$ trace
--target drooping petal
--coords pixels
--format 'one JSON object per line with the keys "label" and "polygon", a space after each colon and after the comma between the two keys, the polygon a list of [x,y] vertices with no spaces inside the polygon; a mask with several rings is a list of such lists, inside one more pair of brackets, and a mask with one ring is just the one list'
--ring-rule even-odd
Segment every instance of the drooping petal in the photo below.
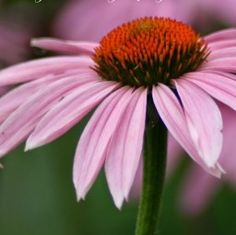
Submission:
{"label": "drooping petal", "polygon": [[235,80],[222,76],[224,75],[217,74],[213,74],[209,72],[195,72],[193,73],[189,73],[184,76],[184,78],[191,82],[195,84],[199,87],[204,90],[208,93],[213,97],[224,103],[232,108],[232,109],[236,110],[236,85]]}
{"label": "drooping petal", "polygon": [[225,169],[226,169],[227,173],[225,174],[223,179],[229,182],[234,188],[236,185],[236,174],[235,153],[235,146],[236,128],[235,124],[236,112],[226,106],[220,105],[220,110],[221,108],[224,124],[225,122],[223,133],[224,139],[222,151],[222,157],[220,158],[220,162]]}
{"label": "drooping petal", "polygon": [[193,142],[199,154],[208,166],[212,167],[216,164],[222,149],[222,129],[223,127],[221,114],[216,104],[209,95],[192,83],[183,79],[179,79],[174,81],[176,87],[183,105],[187,124]]}
{"label": "drooping petal", "polygon": [[35,47],[38,47],[43,49],[50,50],[63,53],[70,54],[76,54],[89,55],[89,56],[93,54],[94,53],[94,49],[99,45],[97,43],[87,42],[78,42],[74,41],[62,40],[50,38],[38,38],[40,39],[35,39],[31,40],[31,45]]}
{"label": "drooping petal", "polygon": [[[64,79],[65,77],[74,76],[74,79],[77,79],[77,74],[84,74],[83,70],[80,71],[76,69],[75,70],[71,70],[59,75],[48,75],[36,80],[31,81],[25,84],[18,86],[14,89],[13,89],[8,92],[3,96],[0,99],[0,123],[4,121],[9,115],[12,112],[23,103],[30,99],[32,95],[36,93],[39,89],[43,89],[43,87],[45,87],[50,84],[61,79]],[[89,76],[89,80],[91,80],[94,76],[94,81],[98,80],[97,75],[93,73],[95,72],[90,71],[86,72],[86,76]]]}
{"label": "drooping petal", "polygon": [[201,166],[208,172],[213,175],[219,177],[221,176],[222,171],[221,167],[217,164],[213,167],[208,167],[199,155],[191,139],[186,122],[186,119],[182,108],[179,102],[171,90],[165,85],[159,84],[158,86],[153,88],[152,94],[154,103],[160,116],[167,127],[169,131],[172,135],[180,144],[193,159],[195,161]]}
{"label": "drooping petal", "polygon": [[73,181],[75,186],[78,199],[84,198],[89,189],[95,180],[104,162],[106,154],[112,135],[114,135],[117,133],[114,133],[123,114],[133,95],[132,90],[128,87],[123,87],[118,90],[114,92],[104,100],[93,115],[82,134],[76,151],[74,163],[73,168]]}
{"label": "drooping petal", "polygon": [[236,73],[236,58],[232,58],[228,57],[227,58],[223,58],[215,60],[209,61],[201,66],[200,70],[216,70],[216,71],[218,70],[223,72]]}
{"label": "drooping petal", "polygon": [[0,127],[0,156],[3,156],[26,138],[32,130],[43,115],[58,102],[63,99],[67,92],[74,89],[83,84],[88,83],[89,79],[84,73],[81,77],[79,75],[65,78],[53,83],[48,85],[46,89],[43,89],[38,92],[27,101],[23,104],[17,109],[4,121]]}
{"label": "drooping petal", "polygon": [[143,139],[145,124],[146,110],[147,90],[140,88],[135,91],[131,100],[119,123],[117,131],[113,136],[107,152],[107,157],[105,165],[105,170],[108,183],[109,187],[115,203],[118,208],[121,208],[124,198],[128,199],[129,193],[134,181],[135,176],[139,165],[140,159],[141,154],[143,146]]}
{"label": "drooping petal", "polygon": [[236,29],[234,28],[229,28],[231,29],[227,29],[216,32],[208,35],[203,38],[209,43],[218,41],[234,39],[236,38]]}
{"label": "drooping petal", "polygon": [[77,57],[78,56],[71,57],[61,56],[59,57],[54,57],[50,58],[42,59],[21,63],[17,65],[4,69],[0,71],[0,86],[2,86],[20,83],[36,79],[51,74],[57,75],[66,71],[80,68],[83,69],[88,69],[88,71],[92,71],[89,66],[93,66],[93,62],[90,57],[81,57],[83,56]]}
{"label": "drooping petal", "polygon": [[129,195],[129,200],[131,199],[135,199],[137,200],[141,194],[142,185],[143,181],[142,183],[143,175],[143,155],[141,155],[139,163],[137,170],[132,187],[131,187]]}
{"label": "drooping petal", "polygon": [[10,91],[0,98],[0,123],[6,119],[12,111],[13,111],[24,102],[28,99],[40,89],[48,85],[53,81],[52,76],[49,75],[41,79],[19,86],[16,88]]}
{"label": "drooping petal", "polygon": [[72,92],[67,96],[59,103],[54,106],[40,121],[37,125],[33,133],[31,134],[26,143],[26,149],[28,150],[48,143],[54,140],[63,134],[77,123],[93,108],[105,97],[113,90],[117,87],[117,84],[112,82],[95,82],[93,83],[89,83],[85,86],[80,87]]}

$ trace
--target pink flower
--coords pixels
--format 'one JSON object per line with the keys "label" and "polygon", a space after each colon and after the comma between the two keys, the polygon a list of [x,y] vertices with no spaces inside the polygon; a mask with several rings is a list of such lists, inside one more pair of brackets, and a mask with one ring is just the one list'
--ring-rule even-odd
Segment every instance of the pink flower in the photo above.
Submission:
{"label": "pink flower", "polygon": [[[29,43],[30,39],[29,34],[25,32],[21,31],[15,27],[7,25],[6,23],[0,22],[0,52],[0,69],[6,66],[7,65],[13,64],[21,61],[26,58],[29,52],[29,49],[27,45]],[[9,88],[7,87],[1,87],[0,90],[0,96],[4,94]]]}
{"label": "pink flower", "polygon": [[[154,16],[166,16],[199,26],[197,27],[206,32],[206,26],[214,26],[217,20],[233,25],[236,23],[235,10],[236,5],[235,0],[215,1],[217,0],[193,0],[189,1],[183,0],[164,0],[158,3],[156,0],[143,0],[139,1],[135,0],[117,0],[109,4],[107,0],[94,1],[92,0],[73,0],[67,2],[58,15],[53,26],[54,35],[57,37],[75,40],[87,40],[98,41],[113,28],[127,21],[147,15]],[[99,27],[96,26],[98,25],[93,22],[99,22]]]}
{"label": "pink flower", "polygon": [[[208,20],[211,18],[226,23],[230,25],[235,25],[236,21],[235,13],[236,3],[234,0],[217,1],[213,0],[193,0],[193,8],[189,10],[195,11],[195,15],[194,22],[198,23],[197,22],[199,18],[199,12],[202,12],[200,18],[205,18],[205,23],[207,23],[207,18]],[[198,7],[198,11],[194,10]]]}
{"label": "pink flower", "polygon": [[[57,17],[53,26],[54,36],[62,38],[76,40],[81,40],[98,41],[111,30],[121,24],[139,17],[143,17],[147,15],[152,16],[168,16],[183,21],[191,19],[192,12],[187,11],[186,8],[188,9],[191,1],[179,0],[165,0],[160,3],[156,3],[155,0],[143,0],[139,1],[135,0],[117,0],[111,3],[106,0],[95,1],[91,0],[71,0],[65,5]],[[95,22],[99,22],[99,28]]]}
{"label": "pink flower", "polygon": [[0,57],[0,64],[9,64],[18,62],[22,60],[22,58],[26,57],[26,55],[27,49],[26,51],[27,46],[26,46],[28,38],[28,35],[24,34],[23,32],[12,29],[4,25],[0,25],[0,36],[1,34],[0,41],[0,52],[1,50]]}
{"label": "pink flower", "polygon": [[[169,19],[157,18],[143,18],[114,30],[103,39],[100,44],[90,42],[64,41],[46,38],[33,40],[32,45],[45,49],[49,49],[66,54],[68,56],[59,56],[31,61],[7,68],[0,72],[0,86],[14,85],[21,84],[0,99],[0,123],[0,156],[4,155],[26,140],[26,151],[49,143],[61,136],[80,121],[86,114],[98,106],[80,138],[75,155],[73,179],[78,199],[84,198],[104,164],[109,188],[117,207],[121,207],[123,200],[127,199],[141,160],[147,106],[152,102],[155,106],[157,113],[172,135],[191,157],[197,163],[210,174],[219,177],[223,171],[218,162],[222,147],[222,120],[220,111],[213,97],[235,110],[236,106],[236,76],[232,73],[236,73],[236,28],[217,32],[201,39],[190,27],[183,24]],[[147,94],[150,98],[147,103]]]}
{"label": "pink flower", "polygon": [[[29,54],[30,50],[29,49],[29,45],[30,39],[34,30],[33,29],[33,23],[29,19],[31,18],[25,13],[31,10],[32,12],[32,5],[23,4],[19,5],[17,3],[6,6],[0,2],[0,49],[1,53],[0,54],[0,69],[4,66],[20,62],[25,59]],[[34,25],[37,18],[34,14]]]}

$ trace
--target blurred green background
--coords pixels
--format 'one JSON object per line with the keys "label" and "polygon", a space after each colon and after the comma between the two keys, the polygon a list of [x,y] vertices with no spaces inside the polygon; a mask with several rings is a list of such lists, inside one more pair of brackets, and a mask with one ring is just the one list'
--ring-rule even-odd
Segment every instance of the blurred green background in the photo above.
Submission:
{"label": "blurred green background", "polygon": [[[86,119],[61,138],[52,144],[30,152],[24,153],[23,146],[17,149],[0,161],[5,167],[0,172],[0,235],[129,235],[133,234],[138,204],[136,200],[132,200],[123,206],[122,211],[116,210],[109,193],[103,173],[99,177],[87,196],[85,201],[77,202],[72,181],[72,168],[74,151],[80,135],[88,119]],[[182,234],[193,235],[205,234],[224,235],[236,235],[236,192],[226,183],[212,200],[204,212],[196,216],[186,216],[179,208],[179,195],[181,187],[181,183],[184,178],[190,160],[186,157],[178,166],[166,183],[160,229],[162,235]],[[50,22],[64,2],[60,1],[43,0],[40,4],[35,4],[34,0],[19,1],[15,0],[1,1],[0,10],[1,17],[11,8],[17,15],[21,5],[27,5],[30,9],[27,20],[35,21],[38,27],[33,36],[49,35]],[[29,57],[39,57],[47,55],[33,51]],[[224,26],[223,22],[217,22],[214,28],[220,28]]]}

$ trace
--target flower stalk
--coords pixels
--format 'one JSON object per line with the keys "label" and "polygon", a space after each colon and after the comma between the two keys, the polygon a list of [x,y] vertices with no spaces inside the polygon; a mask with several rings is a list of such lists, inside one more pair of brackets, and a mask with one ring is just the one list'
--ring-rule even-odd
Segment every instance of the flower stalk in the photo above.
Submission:
{"label": "flower stalk", "polygon": [[151,235],[156,234],[157,227],[159,223],[160,208],[162,195],[163,193],[166,164],[167,142],[167,130],[165,126],[160,119],[157,121],[153,119],[152,115],[149,114],[154,112],[148,112],[148,120],[146,126],[145,135],[144,158],[143,178],[142,193],[139,206],[139,210],[137,219],[135,235]]}

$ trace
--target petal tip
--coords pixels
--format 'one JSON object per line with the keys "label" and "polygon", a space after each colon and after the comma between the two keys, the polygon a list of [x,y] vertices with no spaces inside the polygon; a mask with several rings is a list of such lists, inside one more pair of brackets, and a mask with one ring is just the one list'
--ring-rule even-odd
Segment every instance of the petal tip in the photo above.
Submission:
{"label": "petal tip", "polygon": [[38,39],[33,38],[33,39],[30,40],[30,46],[33,47],[37,47],[37,45]]}
{"label": "petal tip", "polygon": [[37,146],[37,144],[33,142],[27,141],[24,149],[25,152],[35,149]]}
{"label": "petal tip", "polygon": [[208,169],[210,170],[209,172],[210,174],[219,179],[221,179],[224,174],[226,174],[226,172],[218,162],[212,167]]}
{"label": "petal tip", "polygon": [[27,151],[32,150],[36,148],[40,147],[45,144],[41,141],[37,140],[38,141],[33,140],[29,137],[26,142],[24,151],[26,152]]}
{"label": "petal tip", "polygon": [[9,151],[10,150],[6,150],[0,149],[0,158],[7,154]]}
{"label": "petal tip", "polygon": [[124,199],[123,198],[121,199],[114,199],[114,203],[116,207],[120,210],[122,209]]}
{"label": "petal tip", "polygon": [[84,200],[85,200],[86,195],[88,191],[86,188],[80,186],[82,185],[74,182],[74,185],[76,193],[77,201]]}
{"label": "petal tip", "polygon": [[78,203],[82,200],[84,200],[84,198],[83,198],[79,195],[78,194],[76,191],[76,199]]}
{"label": "petal tip", "polygon": [[77,202],[82,201],[80,200],[85,200],[86,193],[81,193],[81,190],[80,192],[77,188],[76,190],[76,194]]}

